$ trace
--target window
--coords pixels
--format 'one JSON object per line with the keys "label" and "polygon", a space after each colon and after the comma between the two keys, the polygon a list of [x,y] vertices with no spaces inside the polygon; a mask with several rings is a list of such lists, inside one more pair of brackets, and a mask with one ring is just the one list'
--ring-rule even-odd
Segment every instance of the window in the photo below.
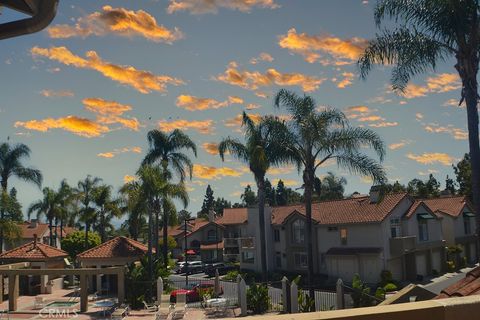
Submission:
{"label": "window", "polygon": [[418,220],[419,228],[419,241],[428,241],[428,224],[426,219],[420,219]]}
{"label": "window", "polygon": [[401,237],[401,223],[399,218],[394,218],[390,219],[391,234],[391,238],[394,238]]}
{"label": "window", "polygon": [[216,241],[217,239],[217,237],[216,230],[209,230],[207,234],[207,240],[210,241]]}
{"label": "window", "polygon": [[242,252],[242,262],[244,263],[248,263],[253,264],[255,259],[254,256],[254,252],[250,251],[246,251]]}
{"label": "window", "polygon": [[340,232],[341,244],[343,245],[347,245],[347,230],[346,228],[342,228],[341,230],[340,228]]}
{"label": "window", "polygon": [[328,227],[328,231],[331,232],[338,231],[338,227],[334,226],[332,227]]}
{"label": "window", "polygon": [[292,225],[293,238],[293,242],[296,243],[300,244],[304,243],[305,238],[305,223],[303,220],[297,219]]}
{"label": "window", "polygon": [[467,235],[471,233],[471,218],[469,217],[465,217],[465,216],[463,217],[464,221],[464,229],[466,235],[467,233]]}
{"label": "window", "polygon": [[282,261],[281,254],[280,252],[276,252],[275,257],[275,264],[276,268],[281,268],[282,266]]}
{"label": "window", "polygon": [[303,269],[308,267],[308,257],[306,253],[295,253],[294,256],[294,263],[296,268],[301,268]]}
{"label": "window", "polygon": [[280,242],[280,230],[276,229],[274,231],[274,241],[276,242]]}

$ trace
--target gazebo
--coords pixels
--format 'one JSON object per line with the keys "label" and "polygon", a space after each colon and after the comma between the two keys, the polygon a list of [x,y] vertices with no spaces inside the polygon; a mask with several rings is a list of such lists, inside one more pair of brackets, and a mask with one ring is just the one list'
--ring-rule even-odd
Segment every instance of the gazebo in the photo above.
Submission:
{"label": "gazebo", "polygon": [[[103,268],[120,266],[124,266],[140,260],[148,251],[148,247],[141,243],[132,239],[123,236],[119,236],[97,246],[87,250],[77,255],[76,259],[80,264],[82,268]],[[101,274],[96,277],[96,282],[93,281],[93,276],[90,280],[90,288],[98,292],[106,290],[106,291],[115,290],[117,289],[113,287],[117,283],[114,281],[110,281],[109,277],[103,278]]]}
{"label": "gazebo", "polygon": [[[68,253],[60,249],[38,242],[36,236],[33,241],[27,243],[0,254],[0,264],[9,264],[21,262],[29,262],[31,267],[37,269],[63,269],[66,265],[65,260],[68,256]],[[28,276],[26,284],[21,285],[21,291],[28,293],[34,293],[33,289],[38,286],[40,287],[40,293],[47,293],[47,283],[51,280],[58,279],[59,276],[49,275],[51,276],[43,275],[38,277]],[[60,277],[60,280],[54,282],[55,287],[62,288],[63,286],[63,279]]]}

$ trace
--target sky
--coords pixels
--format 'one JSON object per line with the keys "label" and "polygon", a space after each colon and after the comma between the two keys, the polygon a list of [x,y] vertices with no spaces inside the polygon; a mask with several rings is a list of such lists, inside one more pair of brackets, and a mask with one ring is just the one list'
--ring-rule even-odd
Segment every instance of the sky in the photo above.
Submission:
{"label": "sky", "polygon": [[[359,78],[355,62],[368,42],[378,32],[373,21],[374,1],[344,0],[118,0],[114,1],[60,1],[57,16],[48,28],[38,33],[2,41],[0,53],[0,72],[2,76],[0,111],[0,140],[29,145],[32,153],[26,164],[40,169],[44,177],[43,186],[57,188],[64,177],[72,186],[88,175],[98,176],[117,190],[126,181],[133,178],[148,148],[147,133],[153,129],[170,130],[183,129],[198,145],[198,158],[189,153],[195,163],[193,179],[187,183],[191,201],[187,210],[195,213],[200,209],[207,184],[211,185],[216,196],[236,202],[247,184],[255,184],[246,166],[227,156],[224,163],[216,153],[216,144],[227,136],[242,138],[240,115],[244,111],[254,116],[270,114],[283,115],[285,111],[274,108],[272,98],[279,89],[284,88],[314,97],[319,105],[340,109],[347,115],[352,125],[367,127],[377,132],[385,141],[387,153],[384,163],[390,181],[404,183],[416,177],[426,179],[431,172],[443,185],[447,175],[453,176],[452,163],[458,162],[468,150],[465,109],[458,106],[461,85],[451,60],[440,64],[436,70],[412,79],[404,95],[393,93],[389,84],[390,67],[377,66],[364,81]],[[318,170],[319,177],[330,171],[347,179],[346,191],[367,193],[371,185],[370,179],[350,175],[331,162]],[[12,178],[9,185],[17,188],[19,199],[25,208],[41,197],[41,189]],[[271,169],[267,177],[275,183],[281,178],[291,188],[300,187],[300,178],[294,167]],[[7,21],[18,17],[5,9],[0,20]]]}

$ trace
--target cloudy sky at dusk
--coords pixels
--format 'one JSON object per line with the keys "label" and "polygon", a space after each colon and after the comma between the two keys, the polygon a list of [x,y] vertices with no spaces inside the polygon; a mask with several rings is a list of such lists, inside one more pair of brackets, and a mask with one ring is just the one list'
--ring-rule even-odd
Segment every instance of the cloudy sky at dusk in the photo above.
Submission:
{"label": "cloudy sky at dusk", "polygon": [[[190,135],[199,146],[198,158],[194,159],[194,177],[188,184],[191,200],[188,211],[199,211],[207,183],[211,184],[216,195],[236,202],[246,184],[253,184],[253,178],[244,165],[230,159],[223,163],[216,153],[216,143],[228,135],[241,137],[240,115],[244,110],[253,116],[284,113],[273,108],[272,96],[282,87],[312,95],[319,104],[342,109],[354,125],[368,127],[378,132],[384,139],[388,149],[385,165],[390,180],[405,183],[415,177],[425,178],[431,172],[443,183],[447,174],[452,175],[451,163],[457,162],[468,149],[465,110],[458,106],[460,84],[451,60],[441,64],[436,71],[414,79],[402,97],[392,93],[389,86],[389,67],[377,67],[365,81],[359,80],[355,62],[367,42],[376,32],[373,20],[373,1],[345,0],[153,0],[117,1],[60,1],[57,16],[49,28],[37,34],[1,41],[0,71],[3,76],[0,105],[0,140],[27,144],[32,150],[31,164],[44,172],[44,186],[57,187],[64,177],[72,185],[89,174],[98,176],[117,189],[135,173],[148,147],[146,137],[148,131],[154,128],[165,130],[180,128]],[[332,171],[348,179],[347,192],[367,192],[371,184],[367,179],[349,175],[330,164],[319,171],[319,175]],[[300,185],[296,170],[288,167],[270,171],[268,178],[275,182],[281,178],[292,188]],[[12,180],[25,207],[41,196],[41,191],[18,180]],[[12,18],[6,10],[3,17]]]}

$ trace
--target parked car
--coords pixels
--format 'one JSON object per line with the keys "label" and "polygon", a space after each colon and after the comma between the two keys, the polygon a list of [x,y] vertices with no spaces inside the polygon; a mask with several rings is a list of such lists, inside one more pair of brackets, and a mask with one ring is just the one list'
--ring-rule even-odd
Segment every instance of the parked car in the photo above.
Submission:
{"label": "parked car", "polygon": [[181,273],[181,268],[184,266],[185,262],[186,261],[182,261],[180,262],[176,262],[176,264],[173,270],[174,272],[178,274]]}
{"label": "parked car", "polygon": [[186,262],[181,268],[179,273],[184,274],[184,273],[193,274],[200,273],[204,271],[204,266],[202,262],[200,261],[193,261],[189,262]]}
{"label": "parked car", "polygon": [[[202,297],[201,296],[201,291],[207,289],[214,289],[214,283],[212,282],[205,282],[200,284],[194,283],[190,284],[189,286],[183,289],[178,289],[171,292],[170,297],[170,302],[172,303],[176,303],[176,298],[178,294],[185,294],[186,296],[186,302],[188,303],[201,301]],[[224,294],[223,293],[223,289],[224,288],[220,287],[220,295]]]}
{"label": "parked car", "polygon": [[221,263],[217,266],[211,268],[205,271],[206,275],[210,277],[214,277],[215,275],[215,270],[218,270],[218,274],[221,275],[226,275],[229,271],[238,270],[238,267],[231,265]]}
{"label": "parked car", "polygon": [[[216,262],[218,263],[214,263],[206,264],[204,267],[204,271],[207,275],[212,269],[215,270],[217,268],[226,265],[222,262]],[[214,271],[213,273],[215,273]]]}

